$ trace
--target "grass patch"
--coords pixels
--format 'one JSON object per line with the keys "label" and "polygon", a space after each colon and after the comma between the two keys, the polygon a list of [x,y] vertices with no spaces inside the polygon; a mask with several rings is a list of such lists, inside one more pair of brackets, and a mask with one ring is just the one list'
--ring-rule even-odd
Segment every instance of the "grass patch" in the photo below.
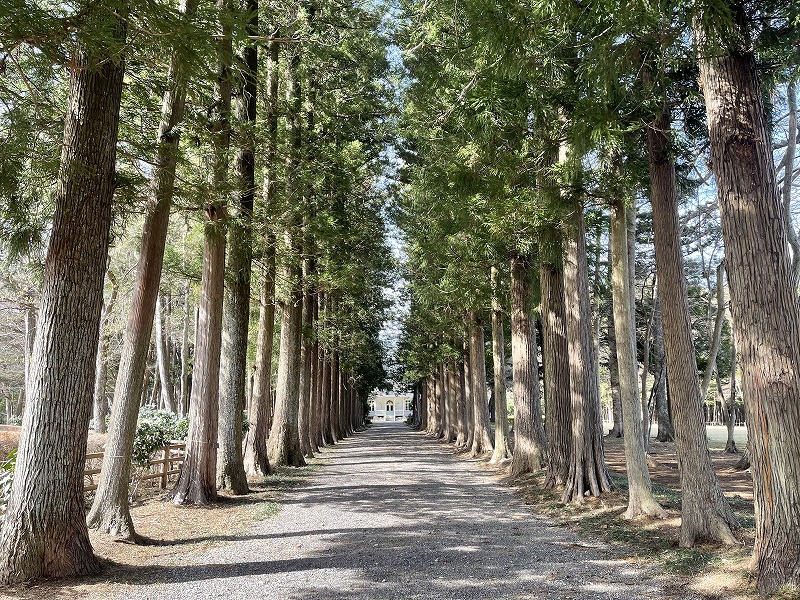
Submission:
{"label": "grass patch", "polygon": [[791,585],[785,585],[780,588],[774,593],[770,597],[769,595],[770,600],[797,600],[800,596],[800,587]]}
{"label": "grass patch", "polygon": [[281,507],[278,503],[270,501],[266,501],[261,503],[256,507],[251,516],[253,521],[261,521],[269,519],[277,515],[280,511]]}
{"label": "grass patch", "polygon": [[279,467],[271,474],[265,477],[262,484],[267,488],[282,490],[294,488],[301,484],[309,477],[315,473],[321,468],[319,464],[309,463],[305,466],[301,467]]}

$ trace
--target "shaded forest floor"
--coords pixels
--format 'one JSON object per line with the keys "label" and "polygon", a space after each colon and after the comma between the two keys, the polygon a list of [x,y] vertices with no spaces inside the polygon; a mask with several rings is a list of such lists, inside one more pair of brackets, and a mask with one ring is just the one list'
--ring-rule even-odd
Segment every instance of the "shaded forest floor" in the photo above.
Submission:
{"label": "shaded forest floor", "polygon": [[[600,498],[588,498],[582,507],[562,505],[559,494],[543,488],[543,475],[527,476],[514,483],[518,492],[537,511],[558,520],[560,524],[582,533],[598,537],[622,549],[632,562],[653,565],[684,580],[687,590],[712,600],[756,598],[749,569],[749,560],[752,549],[755,524],[752,495],[752,478],[750,472],[738,470],[734,467],[742,455],[711,449],[713,464],[723,490],[743,528],[736,533],[743,545],[736,547],[720,547],[712,545],[701,545],[688,549],[678,548],[681,497],[677,460],[674,443],[651,442],[649,468],[657,499],[668,512],[667,520],[644,519],[631,522],[621,519],[627,507],[627,485],[623,439],[605,437],[605,456],[614,488],[613,492]],[[506,473],[498,472],[497,477],[503,477]]]}
{"label": "shaded forest floor", "polygon": [[[104,589],[119,591],[119,585],[128,585],[137,580],[137,569],[157,560],[173,557],[178,561],[183,554],[203,551],[237,539],[257,523],[276,516],[281,511],[281,502],[286,499],[288,492],[317,471],[318,465],[313,459],[305,468],[282,468],[266,478],[258,477],[249,479],[251,493],[244,496],[233,496],[220,491],[218,504],[201,507],[177,507],[164,498],[169,490],[162,490],[155,483],[147,482],[140,486],[131,510],[137,533],[147,539],[147,543],[138,545],[118,540],[94,531],[89,532],[93,548],[103,564],[103,571],[97,576],[73,580],[44,582],[9,590],[0,588],[0,598],[17,598],[27,600],[46,598],[84,598],[104,596]],[[102,451],[102,445],[93,448],[90,438],[90,451]],[[87,493],[87,509],[93,497]],[[174,475],[169,485],[174,485]],[[102,436],[94,434],[98,441]]]}

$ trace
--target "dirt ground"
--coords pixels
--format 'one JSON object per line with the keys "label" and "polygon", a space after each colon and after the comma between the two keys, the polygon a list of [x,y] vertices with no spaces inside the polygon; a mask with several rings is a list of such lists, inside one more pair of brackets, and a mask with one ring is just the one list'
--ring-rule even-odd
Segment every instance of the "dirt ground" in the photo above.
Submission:
{"label": "dirt ground", "polygon": [[[753,502],[752,477],[749,471],[736,470],[735,466],[742,454],[732,454],[716,449],[710,449],[713,464],[723,490],[726,495],[737,496],[743,500]],[[656,483],[677,491],[680,489],[675,443],[665,443],[652,441],[649,450],[650,459],[649,463],[651,479]],[[623,439],[605,437],[605,458],[610,470],[621,475],[626,475]]]}

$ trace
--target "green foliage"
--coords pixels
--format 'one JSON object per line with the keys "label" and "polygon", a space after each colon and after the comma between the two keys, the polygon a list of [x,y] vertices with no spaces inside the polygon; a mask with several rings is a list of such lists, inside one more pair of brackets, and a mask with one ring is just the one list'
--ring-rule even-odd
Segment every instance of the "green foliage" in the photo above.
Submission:
{"label": "green foliage", "polygon": [[179,440],[186,439],[188,432],[188,418],[179,416],[174,413],[162,410],[156,410],[144,406],[140,411],[137,423],[132,456],[134,463],[143,466],[147,465],[155,452],[173,440]]}
{"label": "green foliage", "polygon": [[6,459],[0,463],[0,529],[4,521],[5,514],[12,487],[17,455],[17,448],[10,451]]}

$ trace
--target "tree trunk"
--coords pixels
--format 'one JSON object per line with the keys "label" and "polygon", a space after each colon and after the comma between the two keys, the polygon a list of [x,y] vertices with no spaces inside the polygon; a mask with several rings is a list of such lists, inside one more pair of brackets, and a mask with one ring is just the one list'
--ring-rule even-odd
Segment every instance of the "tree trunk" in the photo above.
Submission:
{"label": "tree trunk", "polygon": [[[107,367],[110,339],[110,335],[107,329],[111,313],[115,306],[119,288],[119,284],[112,272],[108,271],[107,275],[112,285],[109,301],[104,305],[101,320],[101,327],[99,347],[97,354],[93,407],[94,430],[98,433],[106,433],[106,418],[109,406],[106,393],[107,377]],[[28,330],[26,317],[26,335]]]}
{"label": "tree trunk", "polygon": [[491,453],[493,449],[490,435],[489,424],[488,406],[486,395],[485,348],[483,325],[476,311],[470,311],[468,320],[470,340],[470,369],[472,384],[473,416],[473,427],[474,433],[470,452],[472,457]]}
{"label": "tree trunk", "polygon": [[219,411],[220,370],[225,272],[226,230],[227,213],[225,200],[229,166],[227,158],[231,135],[230,114],[232,93],[230,71],[232,60],[232,40],[230,20],[230,0],[217,0],[217,8],[220,20],[220,34],[217,40],[218,77],[215,87],[216,101],[210,127],[214,135],[210,168],[214,200],[207,206],[199,316],[189,422],[185,459],[177,482],[171,493],[173,503],[202,505],[216,501],[217,451]]}
{"label": "tree trunk", "polygon": [[514,449],[510,472],[512,479],[527,473],[537,472],[544,466],[547,452],[546,441],[542,421],[542,412],[536,337],[536,330],[531,318],[532,289],[531,282],[531,262],[527,257],[513,255],[510,261],[511,273],[511,321],[514,409]]}
{"label": "tree trunk", "polygon": [[300,56],[298,48],[292,48],[286,62],[286,96],[288,111],[286,119],[287,133],[290,144],[286,159],[286,193],[291,207],[284,230],[286,255],[283,278],[286,286],[285,298],[282,303],[282,317],[275,411],[268,446],[270,461],[274,466],[304,466],[305,462],[300,445],[298,418],[300,398],[299,389],[302,366],[301,357],[303,307],[302,275],[300,262],[302,216],[295,209],[300,205],[299,161],[302,140],[300,123],[301,95],[298,74]]}
{"label": "tree trunk", "polygon": [[[747,416],[756,523],[754,558],[759,592],[768,594],[785,584],[800,585],[800,441],[797,435],[800,421],[800,306],[793,286],[786,227],[774,169],[771,134],[765,113],[755,57],[751,50],[729,49],[722,39],[723,52],[711,58],[700,58],[700,78],[705,96],[709,134],[726,257],[731,306],[743,376]],[[747,20],[743,5],[731,6],[737,23]],[[697,33],[701,47],[706,46],[705,34],[699,27]],[[746,40],[747,34],[737,29],[732,35]]]}
{"label": "tree trunk", "polygon": [[341,400],[340,377],[340,358],[338,350],[332,350],[331,378],[331,425],[334,438],[337,442],[345,438],[340,426],[340,404]]}
{"label": "tree trunk", "polygon": [[95,574],[101,569],[89,541],[85,518],[84,475],[88,427],[92,411],[93,388],[112,210],[118,125],[124,68],[123,57],[110,53],[125,40],[125,26],[121,16],[126,5],[112,4],[114,9],[92,15],[88,22],[115,37],[111,48],[96,48],[90,51],[80,46],[70,64],[70,81],[61,158],[54,200],[55,210],[44,271],[39,324],[30,365],[30,387],[23,418],[14,479],[0,537],[0,584],[12,584],[47,577],[68,577]]}
{"label": "tree trunk", "polygon": [[[264,269],[262,274],[256,359],[252,398],[248,413],[250,426],[245,443],[244,467],[247,474],[254,475],[266,475],[272,472],[268,459],[267,442],[272,410],[272,397],[271,384],[273,345],[275,317],[276,237],[268,230],[265,243]],[[277,109],[278,97],[278,75],[279,43],[269,42],[266,64],[266,122],[267,130],[265,150],[265,174],[263,184],[264,211],[271,214],[277,191],[276,184],[278,117]]]}
{"label": "tree trunk", "polygon": [[441,428],[439,435],[446,443],[449,442],[450,416],[450,408],[451,392],[449,384],[449,371],[447,365],[443,363],[439,365],[438,374],[438,380],[441,385],[440,405],[441,423]]}
{"label": "tree trunk", "polygon": [[311,348],[312,353],[311,358],[312,369],[311,380],[311,413],[310,434],[311,450],[316,453],[320,452],[320,447],[324,445],[322,433],[320,417],[321,413],[321,401],[320,397],[321,389],[321,366],[319,338],[317,329],[319,320],[319,296],[316,291],[313,297],[314,307],[313,306],[314,337]]}
{"label": "tree trunk", "polygon": [[489,463],[498,463],[510,457],[511,453],[508,446],[508,423],[505,378],[505,345],[503,325],[502,305],[500,299],[500,273],[496,267],[492,267],[491,272],[492,294],[492,348],[494,373],[495,417],[495,427],[494,450]]}
{"label": "tree trunk", "polygon": [[427,413],[429,404],[427,380],[423,380],[419,382],[420,390],[420,416],[419,431],[425,431],[427,426],[427,421],[428,417]]}
{"label": "tree trunk", "polygon": [[253,475],[266,475],[272,472],[269,462],[267,448],[267,439],[270,426],[272,405],[271,391],[272,358],[275,315],[275,249],[274,239],[267,242],[266,266],[262,275],[255,371],[252,398],[248,415],[250,426],[246,440],[244,462],[246,473]]}
{"label": "tree trunk", "polygon": [[677,194],[674,163],[671,158],[670,138],[671,124],[668,109],[664,110],[647,130],[657,276],[659,283],[669,395],[672,412],[682,494],[682,512],[680,542],[681,547],[692,547],[698,540],[709,539],[731,544],[737,543],[731,529],[737,527],[737,523],[723,495],[711,463],[702,411],[686,290],[677,206]]}
{"label": "tree trunk", "polygon": [[447,441],[455,443],[458,436],[458,421],[459,399],[460,392],[459,388],[458,379],[459,374],[458,365],[454,360],[447,365],[449,399],[448,406],[448,420],[449,424]]}
{"label": "tree trunk", "polygon": [[456,433],[455,446],[460,449],[464,447],[467,439],[466,404],[465,365],[463,359],[457,362],[455,375],[456,397]]}
{"label": "tree trunk", "polygon": [[[140,403],[147,373],[147,361],[165,248],[171,201],[173,196],[180,130],[177,126],[183,118],[187,77],[180,51],[174,48],[167,79],[168,85],[164,94],[151,185],[152,200],[145,217],[131,308],[128,318],[116,381],[108,434],[98,487],[87,521],[91,528],[132,540],[137,540],[128,504],[131,457]],[[182,7],[185,21],[191,21],[197,9],[197,0],[186,0]]]}
{"label": "tree trunk", "polygon": [[[249,371],[247,357],[249,329],[252,257],[252,221],[255,187],[255,142],[253,129],[256,120],[257,68],[257,46],[252,42],[243,49],[239,62],[242,68],[241,79],[235,96],[236,118],[239,129],[237,137],[238,145],[234,161],[234,169],[238,191],[237,213],[230,223],[228,234],[227,283],[223,308],[223,340],[221,358],[221,382],[219,402],[217,485],[219,489],[228,489],[235,495],[245,494],[249,492],[242,451],[243,437],[243,412],[245,408],[246,386]],[[243,11],[248,19],[246,30],[251,37],[258,34],[258,0],[247,0]]]}
{"label": "tree trunk", "polygon": [[334,389],[332,385],[334,376],[333,371],[333,353],[329,350],[325,350],[325,362],[323,366],[322,380],[323,410],[323,427],[324,433],[329,445],[334,445],[337,440],[334,429],[333,402]]}
{"label": "tree trunk", "polygon": [[[640,404],[637,411],[640,415],[642,426],[642,436],[644,447],[644,451],[648,453],[651,433],[651,422],[649,406],[648,388],[647,386],[651,363],[651,340],[654,321],[654,313],[651,311],[648,319],[643,342],[643,359],[641,375]],[[631,309],[634,313],[633,332],[633,340],[634,358],[636,355],[636,340],[635,309],[635,293],[631,291]],[[638,365],[634,361],[634,364],[638,369]],[[654,294],[651,294],[651,302]]]}
{"label": "tree trunk", "polygon": [[190,285],[187,280],[184,291],[182,334],[180,352],[180,393],[179,412],[181,417],[185,416],[188,411],[189,385],[189,337],[190,315]]}
{"label": "tree trunk", "polygon": [[466,439],[463,448],[465,450],[471,450],[474,439],[474,404],[470,347],[470,335],[468,326],[465,331],[466,336],[464,343],[465,358],[464,363],[465,409],[465,417]]}
{"label": "tree trunk", "polygon": [[736,339],[727,309],[726,314],[728,318],[731,329],[730,374],[730,390],[729,401],[727,405],[726,423],[727,431],[727,437],[725,451],[729,453],[738,453],[734,438],[736,419],[736,410],[737,382],[736,378],[737,364]]}
{"label": "tree trunk", "polygon": [[[348,378],[347,373],[340,369],[339,372],[339,394],[338,413],[340,429],[344,438],[348,437],[349,433],[347,430],[347,386]],[[340,366],[342,365],[341,356],[340,358]]]}
{"label": "tree trunk", "polygon": [[[301,374],[299,390],[300,398],[298,420],[301,450],[304,456],[308,458],[313,458],[313,451],[311,447],[311,437],[310,433],[312,420],[311,416],[312,406],[312,351],[313,341],[311,337],[311,329],[313,325],[314,310],[313,292],[307,289],[304,294],[302,304],[304,328],[301,345]],[[309,261],[305,261],[304,274],[310,276],[313,268],[308,265]]]}
{"label": "tree trunk", "polygon": [[169,357],[163,324],[163,305],[160,294],[157,297],[155,311],[155,339],[157,366],[159,373],[161,396],[166,409],[170,412],[175,412],[175,405],[169,375]]}
{"label": "tree trunk", "polygon": [[25,311],[25,327],[24,356],[25,398],[26,402],[30,394],[29,390],[31,382],[31,363],[36,331],[36,307],[28,306]]}
{"label": "tree trunk", "polygon": [[[295,257],[289,257],[285,270],[284,277],[289,287],[287,299],[282,304],[281,332],[275,408],[272,426],[268,442],[269,459],[272,466],[304,466],[305,462],[300,444],[300,436],[298,426],[300,373],[302,366],[301,359],[302,325],[302,295],[299,270]],[[287,230],[287,247],[292,247],[293,242],[291,234]]]}
{"label": "tree trunk", "polygon": [[792,218],[792,190],[796,174],[794,165],[795,161],[798,137],[797,114],[797,76],[788,81],[787,88],[788,125],[787,138],[787,148],[783,160],[783,182],[780,190],[783,204],[783,212],[788,242],[791,248],[791,264],[792,288],[797,291],[800,280],[800,242]]}
{"label": "tree trunk", "polygon": [[186,445],[186,454],[179,478],[171,494],[174,503],[203,505],[217,501],[216,478],[220,357],[221,353],[222,311],[224,292],[225,232],[223,223],[225,211],[223,206],[212,205],[207,208],[208,223],[206,222],[198,333],[195,345],[195,361],[189,413],[189,430]]}
{"label": "tree trunk", "polygon": [[543,353],[546,429],[548,445],[548,466],[545,487],[553,488],[566,484],[570,467],[569,458],[572,445],[572,415],[570,391],[569,351],[567,342],[564,285],[564,277],[560,255],[560,235],[554,229],[543,234],[543,242],[540,246],[541,257],[540,272],[543,337]]}
{"label": "tree trunk", "polygon": [[564,299],[566,306],[566,329],[569,352],[569,373],[571,394],[572,434],[571,454],[568,458],[569,472],[562,497],[563,502],[583,503],[586,492],[594,496],[610,491],[611,487],[604,460],[599,391],[597,384],[597,364],[592,341],[591,308],[589,293],[584,220],[582,208],[577,206],[573,220],[564,237]]}
{"label": "tree trunk", "polygon": [[608,358],[610,391],[612,402],[612,410],[613,424],[612,429],[606,434],[610,437],[622,437],[624,432],[623,423],[623,414],[620,393],[619,368],[617,358],[617,348],[613,310],[608,319],[607,328],[608,350]]}
{"label": "tree trunk", "polygon": [[321,348],[320,353],[322,360],[321,380],[320,385],[321,404],[320,425],[325,445],[332,445],[336,442],[332,432],[331,415],[331,366],[330,353],[326,348]]}
{"label": "tree trunk", "polygon": [[655,409],[658,427],[657,442],[674,442],[674,431],[669,410],[666,388],[667,375],[664,348],[664,338],[661,305],[659,295],[657,292],[654,298],[653,323],[653,358],[655,373],[654,385]]}
{"label": "tree trunk", "polygon": [[319,448],[328,445],[325,418],[326,410],[325,403],[324,388],[325,366],[326,360],[324,348],[319,341],[322,335],[323,322],[324,316],[323,310],[324,304],[324,295],[318,291],[317,296],[317,303],[315,311],[316,334],[314,348],[316,362],[314,382],[315,387],[316,415],[315,420],[316,430],[316,444]]}
{"label": "tree trunk", "polygon": [[429,402],[428,423],[427,432],[432,435],[436,435],[438,424],[439,415],[438,412],[438,394],[437,383],[435,374],[432,373],[429,377]]}
{"label": "tree trunk", "polygon": [[723,262],[717,266],[716,273],[716,290],[717,310],[715,318],[708,359],[701,386],[701,398],[705,402],[713,375],[716,371],[716,359],[720,347],[722,334],[722,327],[724,322],[725,308],[724,277]]}
{"label": "tree trunk", "polygon": [[[634,519],[644,515],[663,518],[667,515],[652,495],[652,486],[647,464],[643,433],[642,409],[637,388],[637,371],[633,295],[630,289],[627,216],[626,204],[619,200],[612,206],[611,215],[612,277],[612,294],[620,388],[623,416],[627,431],[623,439],[629,488],[627,509],[623,518]],[[645,364],[645,374],[649,367]]]}

